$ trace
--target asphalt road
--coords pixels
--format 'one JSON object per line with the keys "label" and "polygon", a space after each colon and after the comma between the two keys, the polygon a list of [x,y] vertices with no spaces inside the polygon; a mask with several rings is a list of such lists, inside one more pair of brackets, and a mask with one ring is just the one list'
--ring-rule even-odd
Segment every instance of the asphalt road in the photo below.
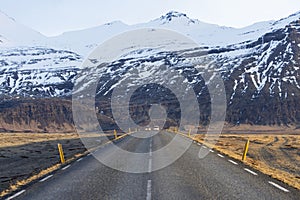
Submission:
{"label": "asphalt road", "polygon": [[[172,164],[162,169],[155,171],[151,171],[151,166],[155,166],[155,162],[159,162],[150,154],[138,160],[127,160],[128,167],[132,166],[133,161],[137,166],[144,167],[148,167],[150,172],[139,174],[123,172],[110,168],[100,163],[95,157],[105,154],[109,159],[123,159],[112,152],[112,144],[108,144],[102,147],[91,155],[82,158],[66,166],[58,171],[23,189],[11,197],[15,199],[42,200],[62,199],[66,200],[73,199],[99,199],[103,200],[110,199],[128,199],[137,200],[144,199],[148,200],[153,199],[254,199],[296,199],[300,200],[300,191],[290,187],[283,183],[275,180],[244,165],[240,162],[229,158],[215,151],[209,153],[205,158],[201,159],[198,156],[200,145],[193,143],[187,151],[178,159]],[[148,153],[150,150],[154,152],[169,143],[175,135],[171,133],[164,132],[159,133],[152,137],[143,139],[131,137],[126,137],[117,142],[117,145],[125,150],[138,153]],[[180,144],[184,144],[190,140],[182,136],[177,142],[180,149]],[[176,153],[176,149],[169,151],[169,154]],[[134,134],[149,134],[149,132],[142,132]],[[123,161],[120,165],[124,165]]]}

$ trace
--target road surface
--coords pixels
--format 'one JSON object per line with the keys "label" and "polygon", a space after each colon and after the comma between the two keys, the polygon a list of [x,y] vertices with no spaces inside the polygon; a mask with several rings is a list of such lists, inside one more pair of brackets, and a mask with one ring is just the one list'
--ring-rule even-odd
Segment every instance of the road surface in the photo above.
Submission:
{"label": "road surface", "polygon": [[[81,158],[52,174],[21,190],[9,198],[14,199],[35,200],[82,199],[99,199],[103,200],[110,199],[140,200],[161,199],[237,199],[300,199],[300,191],[290,187],[283,183],[275,180],[244,165],[240,162],[229,158],[215,151],[211,151],[204,159],[199,159],[198,155],[200,147],[198,143],[193,143],[187,151],[175,162],[167,167],[157,171],[138,174],[122,172],[108,167],[100,163],[93,155],[102,154],[113,155],[112,150],[112,144],[108,144],[102,147],[91,155]],[[162,132],[150,138],[143,139],[132,137],[125,137],[117,142],[118,146],[129,151],[143,153],[157,150],[170,142],[174,136],[174,133]],[[151,166],[155,160],[151,160],[151,156],[143,158],[142,162],[134,161],[138,164]],[[181,136],[182,143],[190,139]],[[146,132],[142,132],[134,134],[147,134]]]}

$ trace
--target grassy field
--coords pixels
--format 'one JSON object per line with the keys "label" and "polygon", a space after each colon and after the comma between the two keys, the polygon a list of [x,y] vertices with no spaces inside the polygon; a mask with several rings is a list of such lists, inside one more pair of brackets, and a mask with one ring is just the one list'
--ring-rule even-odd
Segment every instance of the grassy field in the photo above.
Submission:
{"label": "grassy field", "polygon": [[30,144],[32,143],[36,143],[50,141],[55,141],[69,139],[77,139],[79,138],[78,134],[73,133],[69,134],[61,134],[57,133],[53,134],[47,133],[0,133],[0,148],[17,146]]}
{"label": "grassy field", "polygon": [[265,133],[261,134],[223,134],[218,138],[212,136],[208,137],[204,135],[193,135],[197,140],[208,145],[225,154],[236,159],[241,160],[245,143],[249,138],[250,144],[249,149],[245,163],[260,171],[284,182],[296,188],[300,189],[300,135],[294,134],[268,134]]}

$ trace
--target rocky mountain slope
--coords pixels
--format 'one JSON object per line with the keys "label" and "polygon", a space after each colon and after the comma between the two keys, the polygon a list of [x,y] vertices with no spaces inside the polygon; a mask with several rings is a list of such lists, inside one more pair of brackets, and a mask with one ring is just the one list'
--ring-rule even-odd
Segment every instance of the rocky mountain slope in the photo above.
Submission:
{"label": "rocky mountain slope", "polygon": [[228,111],[229,121],[235,123],[247,123],[272,125],[279,124],[289,124],[298,122],[300,117],[299,108],[299,82],[300,64],[299,59],[300,45],[300,21],[299,19],[282,28],[266,34],[254,41],[250,43],[232,51],[219,54],[217,60],[222,64],[221,68],[227,75],[228,80],[227,89],[230,96],[228,100]]}
{"label": "rocky mountain slope", "polygon": [[[194,62],[201,60],[207,60],[216,66],[216,71],[221,73],[225,86],[228,106],[226,120],[234,125],[243,124],[276,125],[294,125],[300,123],[300,104],[299,100],[300,92],[299,72],[300,66],[299,56],[300,48],[300,12],[280,20],[259,23],[241,29],[237,29],[208,24],[189,18],[184,14],[176,12],[170,12],[163,16],[147,23],[130,26],[118,21],[86,30],[66,33],[60,36],[44,39],[40,46],[17,46],[0,48],[0,96],[3,101],[2,108],[8,107],[11,109],[2,109],[1,121],[5,124],[15,123],[19,120],[6,120],[9,112],[16,112],[17,107],[9,107],[10,101],[19,101],[24,98],[37,98],[42,101],[46,98],[57,98],[70,103],[70,97],[76,75],[80,72],[80,66],[87,52],[99,43],[120,32],[144,27],[165,28],[177,31],[191,38],[199,44],[200,48],[181,52],[148,51],[130,55],[112,63],[108,63],[103,73],[103,78],[98,83],[97,98],[98,102],[97,107],[99,114],[107,123],[112,117],[111,109],[108,103],[112,91],[118,85],[119,77],[123,74],[130,73],[130,69],[138,69],[140,74],[147,74],[147,79],[155,78],[155,67],[167,66],[165,73],[159,76],[167,76],[168,70],[176,70],[183,74],[189,73]],[[156,85],[148,85],[136,92],[133,101],[137,106],[131,112],[133,118],[145,124],[148,118],[147,112],[153,103],[167,97],[164,89]],[[186,76],[187,80],[193,87],[196,92],[198,102],[207,102],[200,105],[202,123],[206,124],[210,119],[209,99],[202,79],[198,76]],[[171,121],[176,123],[179,114],[176,102],[172,104],[165,103],[165,107],[174,109],[169,115]],[[40,129],[41,132],[50,125],[56,124],[55,117],[50,119],[49,125]],[[30,113],[26,111],[15,117],[24,119]],[[71,107],[67,106],[65,112],[71,113]],[[34,118],[40,123],[44,118]],[[71,124],[71,120],[61,120]],[[98,82],[98,78],[90,81]],[[207,55],[203,58],[203,51]],[[21,126],[17,124],[9,127]],[[34,110],[39,113],[39,108]],[[61,105],[56,102],[56,106]],[[115,126],[110,121],[111,126]]]}
{"label": "rocky mountain slope", "polygon": [[17,47],[15,48],[5,49],[0,52],[0,93],[6,95],[28,97],[51,97],[71,95],[72,83],[74,77],[79,69],[80,62],[82,61],[82,56],[70,51],[60,50],[44,47]]}

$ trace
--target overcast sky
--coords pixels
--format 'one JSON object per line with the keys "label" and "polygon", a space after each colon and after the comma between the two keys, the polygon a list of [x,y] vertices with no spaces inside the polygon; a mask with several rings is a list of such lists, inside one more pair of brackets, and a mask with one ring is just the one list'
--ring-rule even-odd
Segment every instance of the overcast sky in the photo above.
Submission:
{"label": "overcast sky", "polygon": [[120,20],[128,24],[132,24],[146,22],[159,17],[169,11],[173,10],[185,13],[191,18],[195,18],[205,22],[234,27],[243,27],[259,21],[264,21],[283,18],[300,10],[300,0],[0,0],[0,10],[17,20],[17,21],[30,27],[46,35],[51,36],[60,34],[67,31],[81,29],[99,25],[116,20]]}

